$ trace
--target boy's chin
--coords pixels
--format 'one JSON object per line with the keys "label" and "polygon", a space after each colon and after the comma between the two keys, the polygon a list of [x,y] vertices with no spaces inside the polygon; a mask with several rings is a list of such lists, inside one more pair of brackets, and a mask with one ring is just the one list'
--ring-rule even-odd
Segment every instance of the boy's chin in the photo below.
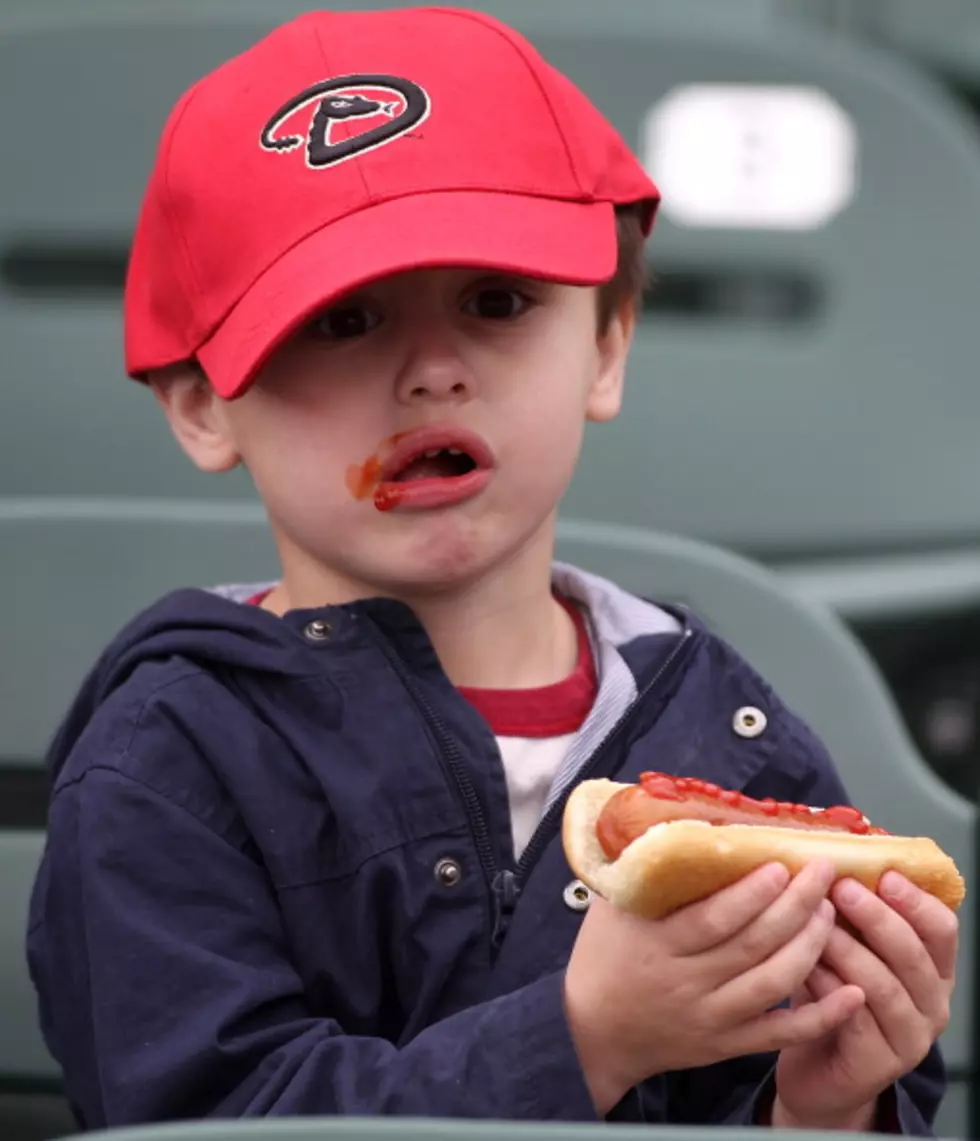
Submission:
{"label": "boy's chin", "polygon": [[434,597],[468,590],[515,562],[515,554],[522,544],[511,535],[496,534],[489,528],[450,527],[425,528],[427,533],[406,541],[393,540],[388,548],[378,555],[364,577],[384,587],[384,592],[395,597],[416,598]]}
{"label": "boy's chin", "polygon": [[402,559],[398,565],[389,564],[374,577],[384,580],[387,585],[386,592],[396,597],[417,598],[434,597],[469,589],[493,569],[494,561],[487,554],[461,544],[455,548],[435,549]]}

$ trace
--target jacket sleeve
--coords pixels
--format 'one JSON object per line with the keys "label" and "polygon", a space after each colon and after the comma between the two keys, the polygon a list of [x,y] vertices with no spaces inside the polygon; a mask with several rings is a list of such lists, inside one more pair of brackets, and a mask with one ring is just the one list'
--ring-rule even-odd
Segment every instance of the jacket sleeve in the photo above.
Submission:
{"label": "jacket sleeve", "polygon": [[561,972],[547,976],[513,993],[465,1010],[429,1027],[401,1049],[380,1038],[351,1036],[330,1017],[312,1017],[289,955],[272,888],[261,865],[198,817],[128,775],[102,767],[56,793],[51,806],[48,847],[37,882],[28,947],[46,1038],[65,1075],[66,1090],[87,1128],[187,1118],[317,1114],[494,1117],[522,1119],[597,1120],[564,1019]]}
{"label": "jacket sleeve", "polygon": [[[698,1070],[671,1075],[668,1082],[667,1116],[670,1123],[736,1126],[769,1126],[775,1087],[773,1075],[776,1059],[775,1055],[758,1055],[731,1060]],[[933,1120],[940,1101],[944,1081],[938,1048],[932,1051],[918,1068],[884,1092],[879,1099],[877,1115],[873,1128],[874,1132],[934,1137]]]}

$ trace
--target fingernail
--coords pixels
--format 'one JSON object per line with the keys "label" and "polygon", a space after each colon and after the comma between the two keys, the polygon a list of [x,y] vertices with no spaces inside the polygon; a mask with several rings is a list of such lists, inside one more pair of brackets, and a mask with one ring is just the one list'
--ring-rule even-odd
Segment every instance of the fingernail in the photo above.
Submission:
{"label": "fingernail", "polygon": [[843,880],[837,889],[836,896],[840,903],[846,905],[853,905],[859,902],[862,894],[860,885],[853,880]]}
{"label": "fingernail", "polygon": [[767,873],[767,877],[770,883],[775,887],[783,887],[788,883],[791,877],[789,872],[785,865],[777,863],[773,863],[768,866]]}
{"label": "fingernail", "polygon": [[822,919],[829,923],[834,921],[836,917],[836,910],[833,905],[829,900],[825,899],[821,901],[818,909]]}
{"label": "fingernail", "polygon": [[817,861],[821,873],[820,877],[829,888],[836,876],[836,869],[834,864],[828,860]]}
{"label": "fingernail", "polygon": [[845,988],[848,993],[848,997],[847,1006],[852,1014],[864,1006],[867,1000],[864,991],[860,988],[856,986],[849,986]]}
{"label": "fingernail", "polygon": [[906,883],[903,877],[894,871],[888,871],[882,877],[879,883],[879,890],[881,894],[888,896],[894,899],[902,899],[906,894]]}

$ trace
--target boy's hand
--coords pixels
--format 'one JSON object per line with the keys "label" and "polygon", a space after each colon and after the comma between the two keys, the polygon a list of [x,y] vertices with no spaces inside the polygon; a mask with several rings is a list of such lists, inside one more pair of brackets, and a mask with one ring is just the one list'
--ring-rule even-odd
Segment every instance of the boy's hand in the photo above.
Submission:
{"label": "boy's hand", "polygon": [[840,914],[859,932],[866,945],[840,927],[833,929],[821,959],[794,1005],[803,1010],[808,1002],[822,1003],[842,988],[860,987],[867,1002],[825,1039],[784,1049],[777,1065],[772,1125],[865,1130],[871,1126],[878,1096],[896,1080],[917,1067],[948,1023],[958,944],[958,921],[953,911],[897,873],[883,875],[877,895],[850,879],[836,884],[830,896]]}
{"label": "boy's hand", "polygon": [[834,871],[827,862],[811,864],[792,880],[781,864],[762,867],[728,888],[656,922],[620,912],[595,896],[578,934],[566,972],[565,995],[568,1022],[596,1108],[603,1116],[637,1083],[657,1073],[699,1066],[754,1052],[776,1050],[825,1037],[850,1018],[864,1000],[857,986],[834,986],[826,995],[792,1009],[771,1009],[795,993],[812,973],[833,931],[834,911],[827,898]]}

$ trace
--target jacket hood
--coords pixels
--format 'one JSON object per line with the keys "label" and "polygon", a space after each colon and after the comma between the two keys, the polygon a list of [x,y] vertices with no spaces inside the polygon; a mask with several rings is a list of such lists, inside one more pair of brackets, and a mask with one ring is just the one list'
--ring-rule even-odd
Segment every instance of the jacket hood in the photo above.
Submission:
{"label": "jacket hood", "polygon": [[[311,621],[337,610],[411,611],[405,604],[387,599],[373,599],[337,607],[289,611],[283,618],[245,602],[272,583],[251,583],[216,587],[212,589],[182,589],[164,596],[126,624],[105,648],[82,683],[49,748],[47,760],[52,780],[56,780],[74,745],[100,706],[144,664],[181,657],[210,672],[231,669],[261,674],[308,674],[310,667],[303,631]],[[619,651],[637,639],[653,634],[676,633],[683,626],[675,615],[630,594],[603,579],[558,562],[553,567],[554,588],[586,606],[598,668],[607,692],[611,685],[618,694],[617,706],[636,692],[632,676]]]}

